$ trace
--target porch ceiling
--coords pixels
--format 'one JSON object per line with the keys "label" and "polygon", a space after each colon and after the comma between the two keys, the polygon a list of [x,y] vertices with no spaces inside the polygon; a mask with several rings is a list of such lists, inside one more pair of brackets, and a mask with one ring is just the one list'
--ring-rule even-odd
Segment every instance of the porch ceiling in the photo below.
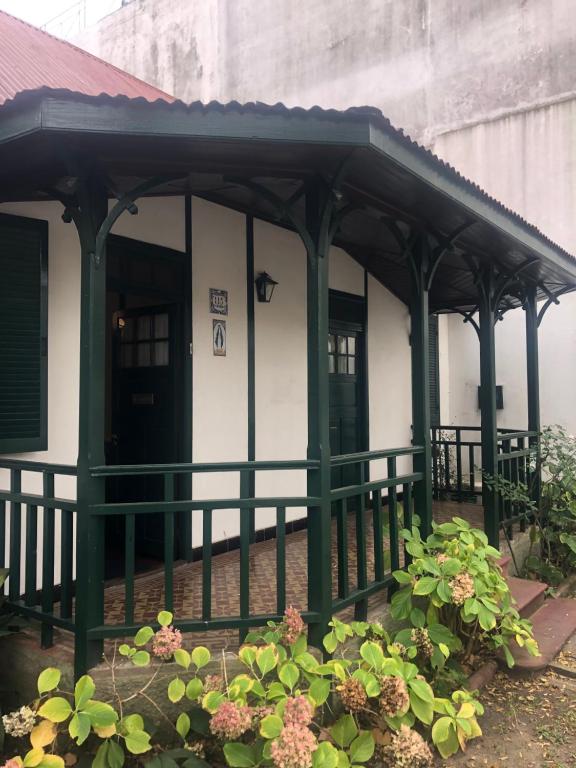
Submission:
{"label": "porch ceiling", "polygon": [[[413,228],[425,228],[439,245],[459,231],[437,271],[429,297],[433,311],[470,311],[478,304],[478,291],[470,262],[492,262],[504,274],[512,275],[522,265],[522,278],[539,285],[539,299],[576,287],[576,260],[537,229],[493,199],[442,161],[393,128],[380,112],[369,107],[344,111],[288,109],[282,105],[189,105],[122,97],[90,96],[44,89],[21,94],[0,108],[0,201],[54,199],[73,188],[71,158],[92,163],[108,180],[111,194],[119,194],[154,176],[163,177],[154,194],[174,195],[189,192],[290,227],[269,202],[238,180],[258,182],[286,201],[291,200],[295,211],[304,218],[304,199],[297,195],[304,179],[320,175],[331,178],[348,157],[341,205],[350,207],[335,241],[404,302],[410,301],[411,285],[409,266],[390,224],[405,236]],[[512,280],[502,300],[502,310],[521,304],[519,285]]]}

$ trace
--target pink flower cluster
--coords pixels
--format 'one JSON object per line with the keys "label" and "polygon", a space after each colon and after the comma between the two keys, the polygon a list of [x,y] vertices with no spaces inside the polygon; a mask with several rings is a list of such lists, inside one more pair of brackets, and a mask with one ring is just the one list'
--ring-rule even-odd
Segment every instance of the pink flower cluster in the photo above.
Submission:
{"label": "pink flower cluster", "polygon": [[18,758],[12,758],[7,760],[5,764],[1,767],[4,768],[22,768],[22,761]]}
{"label": "pink flower cluster", "polygon": [[271,757],[276,768],[309,768],[312,764],[312,756],[317,747],[316,739],[313,734],[307,727],[300,725],[286,725],[278,738],[271,743]]}
{"label": "pink flower cluster", "polygon": [[281,626],[282,632],[282,640],[289,645],[293,645],[305,629],[305,624],[299,612],[296,608],[289,606],[285,611],[283,622]]}
{"label": "pink flower cluster", "polygon": [[283,721],[286,726],[299,726],[306,727],[311,723],[313,716],[313,708],[307,698],[302,696],[288,698],[285,703]]}
{"label": "pink flower cluster", "polygon": [[155,633],[152,643],[152,651],[155,656],[162,659],[167,660],[171,658],[174,652],[182,647],[182,635],[180,631],[171,626],[165,626]]}
{"label": "pink flower cluster", "polygon": [[218,710],[211,718],[209,728],[214,735],[227,740],[236,740],[252,727],[252,712],[248,706],[239,706],[229,701],[225,701],[220,706]]}

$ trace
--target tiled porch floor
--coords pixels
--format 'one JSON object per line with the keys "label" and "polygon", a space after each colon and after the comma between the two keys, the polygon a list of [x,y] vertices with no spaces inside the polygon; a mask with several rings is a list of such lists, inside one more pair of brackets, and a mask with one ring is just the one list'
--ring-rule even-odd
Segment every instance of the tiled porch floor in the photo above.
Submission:
{"label": "tiled porch floor", "polygon": [[[276,613],[276,564],[275,539],[253,544],[250,549],[250,613],[255,614]],[[239,549],[215,556],[212,563],[212,610],[214,618],[239,614]],[[307,531],[301,530],[286,536],[286,604],[305,610],[307,603]],[[202,563],[198,561],[191,563],[178,563],[174,570],[174,616],[182,618],[200,617],[201,610]],[[162,569],[139,575],[135,585],[135,624],[151,623],[164,604],[164,577]],[[482,526],[483,512],[481,505],[448,502],[434,502],[434,518],[439,522],[451,519],[455,515],[466,518],[475,526]],[[124,584],[118,582],[107,587],[105,593],[105,615],[107,624],[124,624]],[[205,644],[215,649],[238,646],[238,630],[220,630],[189,635],[187,639],[188,644]],[[356,549],[354,515],[350,515],[348,527],[350,591],[356,586]],[[366,527],[368,581],[373,579],[374,557],[371,515],[367,512]],[[337,592],[337,570],[336,531],[334,522],[332,556],[334,596]],[[72,652],[72,637],[67,633],[58,632],[56,642],[62,645],[62,650]],[[370,598],[369,607],[371,611],[385,604],[388,595],[384,592]],[[353,609],[348,609],[341,615],[346,618],[352,618]]]}

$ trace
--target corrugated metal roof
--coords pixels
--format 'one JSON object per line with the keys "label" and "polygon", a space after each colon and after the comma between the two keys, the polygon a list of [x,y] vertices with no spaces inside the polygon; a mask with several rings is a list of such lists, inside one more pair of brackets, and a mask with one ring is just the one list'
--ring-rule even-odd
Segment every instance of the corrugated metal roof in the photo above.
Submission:
{"label": "corrugated metal roof", "polygon": [[150,101],[161,98],[166,102],[172,101],[173,97],[100,59],[27,23],[0,10],[0,105],[21,92],[47,87],[57,89],[66,89],[91,96],[106,94],[110,96],[142,97]]}
{"label": "corrugated metal roof", "polygon": [[[349,121],[370,122],[389,136],[398,141],[416,156],[425,161],[428,167],[447,179],[460,185],[464,191],[471,194],[497,212],[506,216],[542,242],[576,263],[576,257],[543,233],[540,229],[487,193],[477,184],[464,176],[454,167],[414,140],[401,129],[395,128],[379,109],[371,106],[353,107],[344,110],[330,109],[314,106],[310,108],[288,107],[281,102],[271,105],[260,102],[240,103],[236,101],[225,103],[214,101],[207,103],[196,101],[188,104],[155,91],[161,95],[151,104],[148,96],[141,94],[134,96],[119,94],[115,96],[105,93],[96,96],[65,89],[54,90],[48,87],[44,87],[16,95],[10,102],[16,108],[32,99],[44,96],[103,105],[109,104],[122,105],[140,104],[154,110],[207,114],[212,113],[258,115],[265,116],[274,115],[291,119],[308,119],[332,121]],[[8,100],[3,108],[10,106]],[[290,138],[287,130],[286,141]]]}

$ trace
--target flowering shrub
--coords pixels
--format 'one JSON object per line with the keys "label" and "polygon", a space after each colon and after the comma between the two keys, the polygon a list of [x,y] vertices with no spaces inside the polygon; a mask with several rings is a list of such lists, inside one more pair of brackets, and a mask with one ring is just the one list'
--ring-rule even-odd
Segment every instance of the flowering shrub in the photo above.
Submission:
{"label": "flowering shrub", "polygon": [[417,528],[403,531],[407,550],[414,559],[406,571],[395,571],[394,576],[402,588],[394,594],[392,601],[392,613],[395,618],[410,621],[414,628],[401,631],[394,639],[406,646],[409,658],[416,658],[436,669],[441,669],[451,653],[456,653],[463,663],[484,646],[496,651],[501,648],[510,667],[514,662],[509,646],[513,639],[533,655],[538,655],[538,648],[533,636],[530,622],[521,618],[513,604],[508,585],[497,563],[501,553],[489,545],[484,532],[474,529],[463,519],[454,517],[453,521],[433,526],[433,532],[424,542]]}

